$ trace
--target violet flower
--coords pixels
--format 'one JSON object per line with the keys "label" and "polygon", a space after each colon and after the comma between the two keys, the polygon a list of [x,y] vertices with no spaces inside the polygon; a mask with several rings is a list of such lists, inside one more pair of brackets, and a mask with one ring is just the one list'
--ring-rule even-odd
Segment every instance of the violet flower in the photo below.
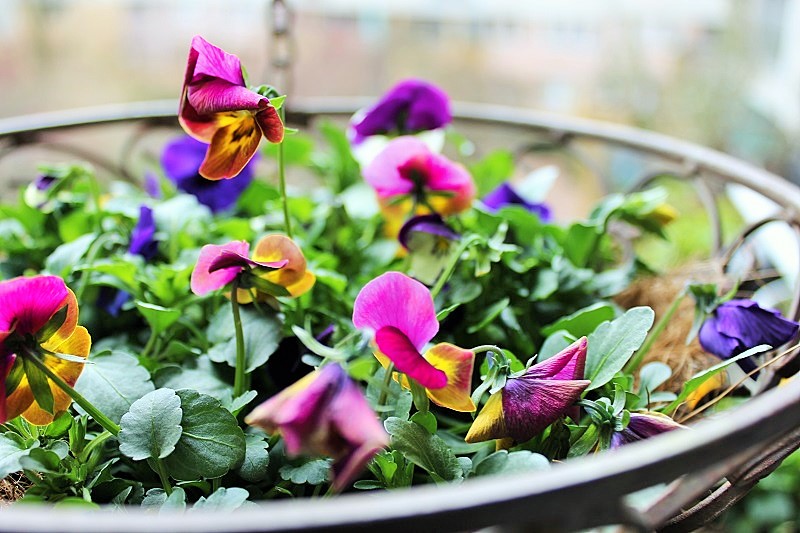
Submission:
{"label": "violet flower", "polygon": [[376,104],[354,116],[351,122],[354,143],[358,144],[367,137],[375,135],[403,135],[440,128],[450,123],[452,119],[448,96],[443,90],[429,82],[417,79],[409,79],[401,82],[390,89]]}
{"label": "violet flower", "polygon": [[378,451],[389,444],[388,436],[357,386],[340,366],[334,363],[326,365],[305,377],[257,407],[245,419],[246,423],[260,428],[269,434],[279,433],[283,438],[287,453],[293,456],[301,454],[326,455],[335,458],[332,470],[332,485],[334,490],[339,491],[347,487]]}
{"label": "violet flower", "polygon": [[552,220],[552,213],[548,205],[544,203],[538,203],[530,202],[524,199],[509,182],[504,182],[489,193],[481,200],[490,212],[495,212],[505,206],[512,205],[519,205],[531,212],[536,214],[542,222],[548,222]]}
{"label": "violet flower", "polygon": [[617,431],[612,434],[610,442],[610,449],[616,449],[626,444],[646,439],[665,432],[677,429],[685,429],[686,427],[676,422],[671,418],[665,415],[658,413],[631,413],[629,422],[626,428],[621,431]]}
{"label": "violet flower", "polygon": [[161,156],[161,163],[167,178],[175,184],[178,190],[195,196],[200,204],[207,205],[213,213],[218,213],[234,206],[240,196],[253,180],[255,163],[258,159],[258,153],[245,165],[235,180],[210,180],[205,178],[200,174],[199,169],[205,156],[207,145],[188,136],[184,136],[171,141],[165,146]]}
{"label": "violet flower", "polygon": [[438,214],[414,216],[404,224],[399,232],[398,239],[404,248],[409,252],[410,264],[410,269],[416,279],[428,285],[434,284],[455,250],[453,244],[460,240],[460,235],[450,228]]}
{"label": "violet flower", "polygon": [[255,153],[263,135],[269,142],[278,143],[283,140],[284,126],[275,108],[266,97],[246,87],[241,64],[238,58],[209,43],[199,36],[195,36],[192,41],[186,68],[179,110],[179,121],[186,132],[209,146],[199,170],[200,174],[209,179],[227,179],[238,175]]}
{"label": "violet flower", "polygon": [[[746,299],[734,299],[720,304],[704,322],[699,331],[699,342],[706,351],[724,359],[729,359],[757,345],[765,344],[775,347],[782,346],[796,337],[800,326],[797,322],[785,318],[776,310],[761,308],[755,301]],[[757,365],[749,358],[737,361],[744,371],[749,372],[755,369]]]}
{"label": "violet flower", "polygon": [[591,381],[583,379],[587,349],[587,339],[583,337],[556,355],[531,367],[518,377],[509,377],[503,389],[491,396],[470,427],[465,440],[470,443],[496,439],[510,438],[519,443],[527,441],[541,432],[560,417],[565,415],[589,385]]}
{"label": "violet flower", "polygon": [[151,260],[158,254],[158,244],[155,238],[156,227],[152,210],[149,206],[142,205],[140,208],[140,215],[136,225],[132,230],[128,249],[129,253],[142,256],[146,260]]}

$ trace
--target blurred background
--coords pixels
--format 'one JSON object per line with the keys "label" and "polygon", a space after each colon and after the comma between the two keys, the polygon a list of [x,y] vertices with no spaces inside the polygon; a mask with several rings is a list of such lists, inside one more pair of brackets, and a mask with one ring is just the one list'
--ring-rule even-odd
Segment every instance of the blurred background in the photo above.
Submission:
{"label": "blurred background", "polygon": [[[506,105],[629,124],[706,145],[748,160],[800,184],[800,0],[562,0],[558,2],[539,0],[289,0],[288,37],[275,39],[270,0],[0,0],[0,118],[36,113],[151,99],[175,99],[177,103],[191,37],[197,34],[241,58],[253,82],[279,84],[292,98],[338,96],[377,96],[403,77],[421,77],[439,84],[457,101]],[[725,531],[797,531],[800,456],[795,455],[715,527]],[[277,71],[274,62],[287,60],[288,68]]]}

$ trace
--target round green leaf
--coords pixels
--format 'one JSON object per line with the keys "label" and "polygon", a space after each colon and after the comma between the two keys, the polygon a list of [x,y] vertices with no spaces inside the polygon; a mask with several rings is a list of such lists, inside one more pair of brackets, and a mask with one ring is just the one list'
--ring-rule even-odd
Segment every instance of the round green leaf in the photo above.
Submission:
{"label": "round green leaf", "polygon": [[158,389],[147,394],[132,404],[130,410],[121,418],[120,425],[121,430],[118,436],[120,444],[120,451],[125,455],[135,460],[141,460],[149,458],[163,458],[172,453],[182,433],[181,421],[182,417],[181,400],[172,389]]}
{"label": "round green leaf", "polygon": [[175,451],[165,459],[166,468],[174,478],[180,480],[196,480],[202,478],[216,478],[241,465],[245,457],[245,436],[235,417],[214,398],[188,389],[176,392],[180,399],[183,416],[180,423],[183,431],[175,447]]}

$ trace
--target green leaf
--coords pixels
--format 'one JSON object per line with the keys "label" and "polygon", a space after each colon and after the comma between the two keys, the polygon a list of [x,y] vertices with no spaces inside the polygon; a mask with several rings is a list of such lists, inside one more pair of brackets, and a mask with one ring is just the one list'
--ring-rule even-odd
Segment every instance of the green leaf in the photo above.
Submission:
{"label": "green leaf", "polygon": [[467,332],[471,334],[480,331],[493,321],[501,312],[507,308],[510,303],[510,298],[507,297],[489,306],[483,313],[479,321],[468,328]]}
{"label": "green leaf", "polygon": [[762,344],[754,347],[732,358],[717,364],[697,374],[687,381],[678,397],[670,404],[659,411],[666,413],[673,412],[687,399],[689,395],[700,387],[704,382],[738,361],[770,350],[771,346]]}
{"label": "green leaf", "polygon": [[49,273],[62,277],[67,277],[84,256],[97,237],[95,234],[86,234],[70,242],[58,246],[45,261],[45,270]]}
{"label": "green leaf", "polygon": [[660,362],[650,362],[643,366],[640,371],[639,376],[640,380],[639,393],[646,401],[646,396],[651,395],[656,389],[667,381],[672,376],[672,370],[667,364]]}
{"label": "green leaf", "polygon": [[463,479],[463,471],[461,465],[455,455],[444,441],[436,435],[432,435],[423,427],[413,422],[407,422],[395,417],[390,417],[384,423],[385,428],[391,436],[392,447],[402,453],[410,461],[424,469],[436,478],[451,481]]}
{"label": "green leaf", "polygon": [[[262,314],[256,310],[244,307],[240,309],[245,345],[245,352],[247,364],[246,369],[248,373],[265,364],[277,349],[282,337],[282,323],[276,316]],[[236,349],[232,313],[225,305],[213,318],[208,331],[209,341],[216,343],[211,349],[208,354],[213,362],[226,362],[230,367],[235,367]]]}
{"label": "green leaf", "polygon": [[173,452],[182,434],[181,419],[182,415],[181,400],[172,389],[158,389],[147,394],[133,403],[127,413],[120,418],[120,432],[117,437],[120,443],[119,450],[125,455],[135,460],[141,460],[149,458],[164,458]]}
{"label": "green leaf", "polygon": [[236,470],[237,474],[245,480],[249,482],[254,483],[261,481],[267,477],[270,458],[268,451],[268,443],[264,436],[255,434],[247,434],[245,437],[246,444],[244,461]]}
{"label": "green leaf", "polygon": [[539,350],[537,362],[540,362],[550,358],[557,354],[561,351],[566,348],[576,340],[569,332],[562,330],[554,332],[547,337]]}
{"label": "green leaf", "polygon": [[136,300],[135,304],[147,322],[152,330],[154,335],[158,335],[164,331],[177,321],[182,314],[180,310],[176,309],[167,308],[157,305]]}
{"label": "green leaf", "polygon": [[474,467],[475,475],[480,476],[502,474],[512,474],[529,471],[549,469],[550,465],[548,459],[543,455],[525,450],[512,452],[510,453],[504,449],[491,454],[479,462]]}
{"label": "green leaf", "polygon": [[282,479],[286,480],[298,485],[302,484],[319,485],[327,481],[332,461],[329,459],[313,459],[299,466],[285,465],[279,471]]}
{"label": "green leaf", "polygon": [[[156,389],[151,381],[149,372],[141,365],[136,357],[121,351],[104,352],[91,356],[89,360],[95,364],[86,365],[75,385],[75,389],[113,421],[118,424],[123,415],[128,412],[133,403]],[[79,412],[83,412],[76,403],[76,408]]]}
{"label": "green leaf", "polygon": [[202,478],[216,478],[241,465],[244,459],[246,446],[244,434],[235,417],[214,398],[188,389],[177,391],[183,412],[181,423],[183,430],[173,452],[164,461],[168,471],[177,480],[194,480]]}
{"label": "green leaf", "polygon": [[207,498],[201,496],[191,510],[201,509],[205,512],[229,512],[237,509],[246,504],[249,492],[242,488],[235,487],[229,488],[221,487]]}
{"label": "green leaf", "polygon": [[52,390],[49,383],[49,380],[42,370],[41,370],[30,361],[27,357],[23,357],[23,364],[26,376],[34,398],[37,404],[46,412],[53,414],[54,408],[54,400]]}
{"label": "green leaf", "polygon": [[142,507],[147,509],[154,510],[158,509],[160,514],[163,510],[168,514],[173,514],[179,511],[183,511],[186,507],[186,495],[184,489],[177,487],[172,490],[172,492],[168,497],[164,490],[159,488],[149,490],[142,502]]}
{"label": "green leaf", "polygon": [[36,337],[39,343],[47,341],[60,329],[67,317],[68,307],[67,305],[63,305],[63,307],[52,316],[45,325],[39,331]]}
{"label": "green leaf", "polygon": [[597,243],[601,235],[599,226],[583,223],[574,223],[569,228],[567,232],[567,237],[564,243],[564,250],[567,258],[577,267],[584,267],[586,266],[593,251],[596,249]]}
{"label": "green leaf", "polygon": [[425,428],[432,435],[436,433],[437,429],[437,420],[435,416],[430,411],[425,412],[417,411],[410,419],[411,421]]}
{"label": "green leaf", "polygon": [[18,435],[10,431],[0,435],[0,480],[14,472],[22,470],[21,458],[27,456],[32,449],[40,447],[38,440],[32,439],[28,442],[24,440]]}
{"label": "green leaf", "polygon": [[483,196],[511,177],[514,171],[514,157],[511,151],[507,150],[497,150],[490,153],[480,161],[470,166],[470,170],[478,189],[478,196]]}
{"label": "green leaf", "polygon": [[291,329],[301,343],[312,352],[322,357],[337,360],[342,360],[345,358],[345,354],[339,350],[324,345],[315,339],[313,335],[304,329],[296,325],[292,325]]}
{"label": "green leaf", "polygon": [[222,378],[219,368],[212,363],[208,356],[203,356],[187,359],[181,367],[173,365],[162,367],[155,373],[153,378],[156,385],[161,388],[169,388],[177,390],[190,388],[204,394],[214,397],[224,404],[232,403],[232,386]]}
{"label": "green leaf", "polygon": [[587,390],[593,390],[602,386],[612,379],[617,372],[621,370],[633,354],[642,344],[654,320],[654,311],[648,307],[636,307],[629,310],[620,317],[612,321],[601,324],[588,338],[588,350],[586,362],[585,379],[592,380]]}
{"label": "green leaf", "polygon": [[568,332],[573,336],[577,338],[588,335],[592,332],[603,322],[612,320],[615,316],[615,310],[613,306],[605,302],[598,302],[589,306],[579,310],[540,329],[543,335],[548,336],[560,330],[564,330]]}

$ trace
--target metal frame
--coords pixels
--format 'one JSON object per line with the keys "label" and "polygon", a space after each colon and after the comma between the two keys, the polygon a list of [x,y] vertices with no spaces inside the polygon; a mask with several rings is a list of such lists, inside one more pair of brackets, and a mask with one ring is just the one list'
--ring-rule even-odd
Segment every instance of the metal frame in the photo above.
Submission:
{"label": "metal frame", "polygon": [[[234,532],[323,530],[328,531],[449,531],[472,530],[491,526],[508,531],[570,531],[608,524],[625,524],[642,531],[661,527],[677,531],[690,529],[715,516],[744,493],[800,445],[800,383],[795,379],[782,387],[769,390],[714,420],[702,421],[688,431],[674,432],[597,456],[572,459],[549,470],[522,475],[470,480],[460,485],[426,486],[387,493],[348,494],[332,499],[270,501],[226,515],[200,512],[152,515],[137,508],[114,510],[47,509],[13,506],[3,510],[0,531],[115,531]],[[658,157],[684,171],[686,177],[711,176],[746,186],[784,207],[780,218],[797,228],[800,209],[800,189],[771,173],[718,152],[652,132],[592,121],[508,108],[456,104],[457,120],[547,135],[555,145],[566,145],[574,139],[585,139],[628,148]],[[83,126],[137,121],[149,125],[175,125],[175,101],[159,101],[0,120],[0,157],[24,145],[45,141],[47,131]],[[365,102],[358,100],[306,100],[288,109],[289,122],[304,124],[319,116],[347,116]],[[626,494],[669,482],[660,499],[641,511],[626,502]]]}

